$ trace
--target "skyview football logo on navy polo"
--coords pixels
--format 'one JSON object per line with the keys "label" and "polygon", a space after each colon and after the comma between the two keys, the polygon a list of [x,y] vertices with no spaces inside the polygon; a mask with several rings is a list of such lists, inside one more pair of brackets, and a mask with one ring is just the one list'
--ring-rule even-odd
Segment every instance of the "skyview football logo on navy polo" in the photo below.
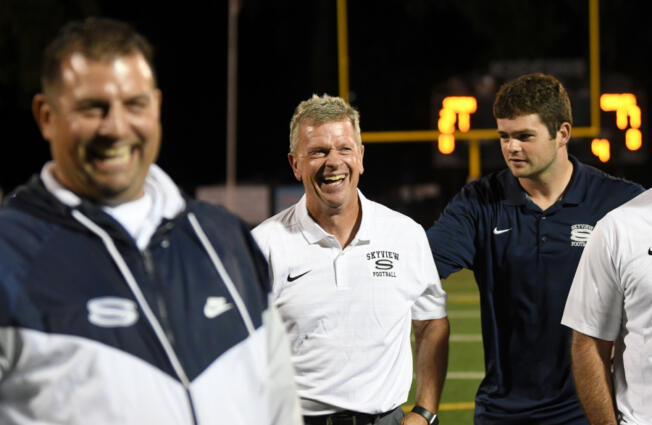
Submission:
{"label": "skyview football logo on navy polo", "polygon": [[570,236],[571,242],[571,246],[578,247],[584,247],[588,241],[593,230],[593,226],[586,224],[576,224],[571,226],[571,231]]}

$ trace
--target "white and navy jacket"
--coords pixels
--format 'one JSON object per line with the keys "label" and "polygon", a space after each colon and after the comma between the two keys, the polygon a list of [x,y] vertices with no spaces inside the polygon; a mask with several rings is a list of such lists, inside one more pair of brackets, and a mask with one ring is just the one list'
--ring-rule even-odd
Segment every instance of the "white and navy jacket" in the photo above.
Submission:
{"label": "white and navy jacket", "polygon": [[300,424],[287,345],[276,312],[268,303],[269,288],[267,266],[244,223],[222,209],[185,198],[185,209],[173,219],[164,219],[143,251],[123,227],[103,210],[85,200],[73,208],[62,203],[36,178],[9,197],[0,214],[0,424],[159,424]]}

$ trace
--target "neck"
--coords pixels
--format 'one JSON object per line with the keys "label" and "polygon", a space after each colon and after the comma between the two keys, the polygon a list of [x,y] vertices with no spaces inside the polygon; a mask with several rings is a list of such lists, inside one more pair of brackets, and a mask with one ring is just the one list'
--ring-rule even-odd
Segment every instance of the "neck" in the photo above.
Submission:
{"label": "neck", "polygon": [[573,172],[573,164],[565,154],[543,174],[535,177],[525,178],[519,178],[519,183],[528,194],[533,202],[543,210],[545,210],[554,204],[561,198],[571,179]]}
{"label": "neck", "polygon": [[336,237],[342,248],[346,247],[354,238],[360,226],[362,215],[362,210],[360,206],[360,201],[358,198],[352,206],[338,210],[323,211],[319,209],[308,206],[308,211],[313,220],[318,224],[328,233]]}

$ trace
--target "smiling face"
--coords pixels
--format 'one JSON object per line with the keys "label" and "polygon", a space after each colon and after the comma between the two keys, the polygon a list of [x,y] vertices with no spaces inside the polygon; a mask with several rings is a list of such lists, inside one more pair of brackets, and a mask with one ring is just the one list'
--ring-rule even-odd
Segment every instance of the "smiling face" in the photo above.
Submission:
{"label": "smiling face", "polygon": [[364,147],[357,142],[356,133],[350,121],[345,119],[340,121],[333,121],[318,125],[314,125],[309,122],[300,122],[298,130],[298,143],[295,151],[287,155],[296,178],[303,183],[306,194],[308,211],[315,217],[357,210],[358,204],[357,184],[360,176],[363,172],[363,161]]}
{"label": "smiling face", "polygon": [[565,151],[570,135],[570,123],[563,123],[552,139],[548,129],[542,122],[538,114],[528,114],[509,119],[497,119],[498,135],[499,133],[502,152],[507,165],[515,176],[520,179],[528,179],[534,181],[546,181],[547,176],[554,176],[561,162],[567,161],[566,155],[561,154]]}
{"label": "smiling face", "polygon": [[144,181],[150,166],[156,159],[159,151],[161,136],[160,116],[161,94],[155,86],[152,71],[140,52],[106,61],[91,60],[79,53],[73,53],[61,62],[61,82],[46,95],[37,95],[34,100],[33,108],[43,136],[49,143],[55,166],[54,171],[56,177],[62,185],[78,195],[103,204],[115,205],[139,198],[143,193]]}

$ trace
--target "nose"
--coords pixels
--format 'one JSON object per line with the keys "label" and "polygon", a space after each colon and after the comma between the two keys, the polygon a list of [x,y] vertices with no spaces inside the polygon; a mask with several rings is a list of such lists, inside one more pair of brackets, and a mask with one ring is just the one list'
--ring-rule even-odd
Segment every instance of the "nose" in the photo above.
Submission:
{"label": "nose", "polygon": [[123,107],[111,105],[108,109],[98,129],[98,134],[104,137],[119,139],[124,136],[128,128],[126,115]]}
{"label": "nose", "polygon": [[507,140],[506,145],[506,149],[510,152],[516,152],[520,150],[521,149],[521,145],[520,140],[514,137],[511,137]]}
{"label": "nose", "polygon": [[325,165],[328,167],[334,168],[340,165],[342,161],[342,158],[340,154],[337,150],[338,149],[331,149],[326,156],[326,160]]}

